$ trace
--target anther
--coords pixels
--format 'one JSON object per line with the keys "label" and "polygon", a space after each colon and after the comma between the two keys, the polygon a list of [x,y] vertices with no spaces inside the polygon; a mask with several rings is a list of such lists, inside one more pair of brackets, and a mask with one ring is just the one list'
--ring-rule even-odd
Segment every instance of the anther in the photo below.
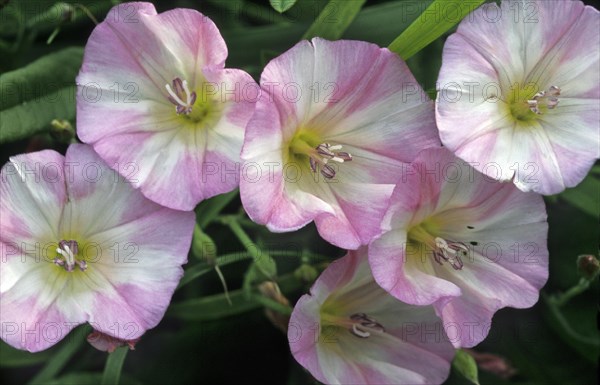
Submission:
{"label": "anther", "polygon": [[87,263],[83,260],[78,260],[74,257],[78,254],[78,243],[73,240],[67,241],[62,239],[58,244],[56,251],[59,256],[58,256],[52,260],[55,265],[63,267],[67,272],[73,272],[75,265],[78,265],[81,271],[85,271],[87,268]]}
{"label": "anther", "polygon": [[456,270],[461,270],[464,265],[461,257],[466,258],[468,255],[468,247],[464,243],[451,241],[447,241],[439,237],[435,237],[436,249],[433,254],[435,260],[438,264],[443,265],[442,260],[447,262]]}
{"label": "anther", "polygon": [[336,174],[335,169],[328,164],[329,161],[333,161],[338,163],[342,163],[352,161],[352,157],[350,153],[347,152],[337,151],[342,149],[342,145],[332,145],[329,143],[321,143],[316,148],[316,155],[310,156],[309,160],[311,169],[315,174],[318,168],[320,168],[320,172],[326,179],[330,179],[334,178]]}
{"label": "anther", "polygon": [[169,95],[168,99],[171,103],[175,105],[176,111],[178,115],[183,114],[189,115],[191,112],[197,96],[195,92],[190,92],[188,85],[186,80],[182,80],[179,78],[175,78],[172,82],[172,87],[168,84],[164,85]]}
{"label": "anther", "polygon": [[552,86],[546,91],[541,91],[535,94],[531,100],[527,100],[528,105],[530,110],[539,115],[541,113],[539,106],[545,106],[549,109],[554,109],[558,104],[560,100],[556,97],[560,95],[560,88],[556,86]]}

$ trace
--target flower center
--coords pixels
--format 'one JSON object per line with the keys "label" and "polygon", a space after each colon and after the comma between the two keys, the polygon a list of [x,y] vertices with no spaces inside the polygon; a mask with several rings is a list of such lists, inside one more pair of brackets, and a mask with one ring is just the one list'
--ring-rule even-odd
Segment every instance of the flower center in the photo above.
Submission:
{"label": "flower center", "polygon": [[385,333],[385,328],[373,318],[364,313],[355,313],[350,316],[350,320],[352,321],[352,325],[350,329],[349,328],[350,333],[357,337],[362,338],[367,338],[371,336],[371,333]]}
{"label": "flower center", "polygon": [[436,248],[433,253],[434,260],[439,264],[443,265],[442,260],[449,263],[454,270],[462,270],[464,265],[461,257],[466,258],[468,255],[468,248],[464,243],[451,241],[447,241],[437,236],[435,239]]}
{"label": "flower center", "polygon": [[62,240],[58,243],[58,247],[56,250],[58,256],[54,258],[53,262],[55,265],[63,267],[67,272],[73,272],[75,265],[78,265],[80,270],[84,272],[87,268],[87,263],[82,259],[75,259],[79,251],[78,243],[74,240]]}
{"label": "flower center", "polygon": [[445,261],[455,270],[462,270],[464,265],[463,258],[467,258],[469,254],[469,249],[464,242],[454,241],[431,235],[436,233],[437,228],[426,221],[410,229],[407,236],[408,241],[406,255],[413,255],[415,252],[422,256],[431,252],[432,259],[440,265],[444,265]]}
{"label": "flower center", "polygon": [[171,103],[175,105],[177,115],[181,115],[183,114],[188,115],[191,113],[197,97],[197,95],[195,91],[190,92],[188,85],[186,80],[182,80],[179,78],[175,78],[172,82],[172,88],[168,83],[165,86],[169,95],[168,98]]}
{"label": "flower center", "polygon": [[188,82],[178,77],[172,80],[172,84],[166,84],[165,87],[168,94],[167,98],[175,107],[175,111],[178,116],[195,123],[204,123],[204,126],[212,126],[217,122],[220,115],[220,110],[215,100],[210,97],[208,88],[201,93],[199,98],[195,90],[190,90]]}
{"label": "flower center", "polygon": [[559,87],[553,85],[549,89],[535,92],[530,89],[533,87],[527,87],[516,91],[512,98],[512,102],[510,104],[510,110],[513,117],[520,121],[529,121],[544,113],[557,107],[559,101],[558,97],[561,91]]}
{"label": "flower center", "polygon": [[316,136],[306,133],[301,133],[296,135],[292,140],[289,147],[291,153],[297,157],[308,157],[308,161],[310,169],[314,174],[318,171],[327,179],[331,179],[335,177],[336,171],[330,162],[335,162],[339,164],[346,162],[352,161],[352,157],[350,153],[341,150],[343,145],[337,144],[333,144],[325,142],[316,145],[314,144],[320,142]]}

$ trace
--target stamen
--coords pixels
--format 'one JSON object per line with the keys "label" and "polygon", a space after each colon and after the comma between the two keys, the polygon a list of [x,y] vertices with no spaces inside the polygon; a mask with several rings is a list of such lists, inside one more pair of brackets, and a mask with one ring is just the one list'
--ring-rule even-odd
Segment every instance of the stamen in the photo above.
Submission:
{"label": "stamen", "polygon": [[58,245],[60,246],[55,251],[64,258],[57,257],[52,260],[55,265],[63,267],[67,272],[73,272],[75,265],[78,265],[81,271],[85,271],[87,268],[87,263],[83,260],[78,260],[74,257],[78,254],[78,243],[73,240],[68,241],[64,240],[61,240]]}
{"label": "stamen", "polygon": [[435,250],[433,255],[435,260],[438,264],[443,265],[442,260],[447,262],[456,270],[462,270],[464,265],[461,257],[467,258],[468,254],[468,248],[465,244],[460,242],[448,241],[448,242],[444,239],[436,236],[435,241],[437,250]]}
{"label": "stamen", "polygon": [[535,94],[531,100],[527,100],[528,105],[530,110],[535,113],[541,115],[540,106],[545,106],[549,109],[554,109],[558,104],[560,100],[556,97],[560,95],[560,88],[556,86],[552,86],[546,91],[541,91]]}
{"label": "stamen", "polygon": [[364,313],[355,313],[350,316],[350,319],[354,322],[351,329],[349,331],[354,335],[360,338],[366,338],[370,337],[372,332],[379,333],[385,333],[385,328],[373,318]]}
{"label": "stamen", "polygon": [[319,144],[316,148],[316,154],[320,156],[311,155],[309,160],[311,169],[315,174],[319,164],[320,166],[320,171],[323,176],[328,179],[334,178],[336,174],[335,169],[328,164],[329,161],[333,161],[338,163],[342,163],[352,161],[352,157],[350,153],[346,152],[338,152],[337,150],[343,149],[341,144],[332,145],[326,142]]}
{"label": "stamen", "polygon": [[[164,85],[169,95],[167,98],[171,103],[175,105],[176,111],[178,115],[185,114],[190,114],[195,103],[197,96],[196,92],[191,92],[189,88],[186,80],[182,80],[179,78],[175,78],[172,82],[172,87],[168,84]],[[184,103],[184,95],[186,100]]]}

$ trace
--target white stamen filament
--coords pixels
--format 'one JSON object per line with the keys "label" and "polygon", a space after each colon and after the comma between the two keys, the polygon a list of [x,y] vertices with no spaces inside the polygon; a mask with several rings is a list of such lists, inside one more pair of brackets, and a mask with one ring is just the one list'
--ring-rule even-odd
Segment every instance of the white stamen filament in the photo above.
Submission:
{"label": "white stamen filament", "polygon": [[183,102],[179,97],[171,88],[169,84],[166,84],[165,86],[169,94],[176,102],[182,106],[187,106],[187,103]]}
{"label": "white stamen filament", "polygon": [[461,270],[464,265],[461,257],[468,257],[468,250],[467,246],[460,242],[448,242],[444,239],[440,237],[436,237],[435,240],[436,247],[438,250],[434,252],[434,258],[436,262],[442,265],[442,260],[446,261],[456,270]]}
{"label": "white stamen filament", "polygon": [[63,244],[64,250],[60,248],[60,247],[56,249],[56,252],[63,256],[65,259],[66,264],[68,269],[72,268],[75,264],[75,259],[73,253],[69,247],[69,246],[65,244],[64,246]]}

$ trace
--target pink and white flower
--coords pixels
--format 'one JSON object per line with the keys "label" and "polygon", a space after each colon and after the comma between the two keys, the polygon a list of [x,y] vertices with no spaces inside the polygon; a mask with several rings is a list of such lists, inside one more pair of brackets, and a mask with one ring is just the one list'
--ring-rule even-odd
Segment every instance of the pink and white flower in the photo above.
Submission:
{"label": "pink and white flower", "polygon": [[443,320],[452,342],[457,346],[471,347],[483,340],[489,331],[493,314],[502,307],[527,308],[537,303],[539,291],[548,278],[547,222],[544,202],[539,194],[521,192],[512,184],[498,182],[478,172],[445,149],[422,151],[395,188],[390,207],[382,224],[386,232],[369,245],[369,261],[376,281],[393,296],[407,303],[418,305],[432,304]]}
{"label": "pink and white flower", "polygon": [[164,206],[182,210],[191,210],[201,200],[235,189],[239,183],[239,156],[243,142],[245,126],[253,112],[259,88],[252,78],[241,70],[223,68],[228,49],[215,24],[209,19],[195,10],[177,9],[158,14],[151,3],[124,3],[113,8],[104,21],[95,28],[86,46],[83,64],[77,80],[79,87],[77,102],[77,126],[79,138],[92,146],[104,160],[124,176],[148,198]]}
{"label": "pink and white flower", "polygon": [[486,175],[502,181],[512,180],[519,189],[544,194],[554,194],[581,182],[600,154],[600,17],[597,10],[578,1],[534,0],[521,1],[503,0],[500,7],[493,3],[485,4],[463,20],[455,33],[448,38],[444,47],[441,72],[438,81],[439,91],[436,106],[438,127],[443,144],[461,158]]}
{"label": "pink and white flower", "polygon": [[148,200],[101,160],[90,146],[78,144],[69,146],[65,157],[54,151],[47,150],[13,157],[0,171],[0,312],[1,338],[13,347],[34,352],[46,349],[62,339],[77,325],[88,322],[98,331],[120,340],[135,340],[161,320],[183,273],[182,264],[186,263],[194,224],[194,214],[165,208]]}
{"label": "pink and white flower", "polygon": [[440,145],[435,126],[432,102],[424,93],[403,61],[394,53],[370,43],[355,41],[328,41],[316,38],[311,41],[303,41],[269,63],[261,76],[262,92],[256,106],[256,111],[248,125],[242,153],[243,164],[240,191],[243,205],[251,219],[275,232],[294,231],[314,220],[321,237],[342,248],[355,249],[368,242],[380,232],[379,226],[403,163],[412,161],[418,152],[425,148]]}
{"label": "pink and white flower", "polygon": [[440,384],[447,378],[454,350],[447,338],[442,324],[431,306],[414,306],[400,302],[379,287],[373,279],[367,262],[366,247],[355,251],[351,251],[344,257],[334,262],[322,273],[313,286],[310,293],[301,297],[293,310],[288,329],[288,338],[292,353],[298,362],[311,372],[316,379],[327,384]]}

